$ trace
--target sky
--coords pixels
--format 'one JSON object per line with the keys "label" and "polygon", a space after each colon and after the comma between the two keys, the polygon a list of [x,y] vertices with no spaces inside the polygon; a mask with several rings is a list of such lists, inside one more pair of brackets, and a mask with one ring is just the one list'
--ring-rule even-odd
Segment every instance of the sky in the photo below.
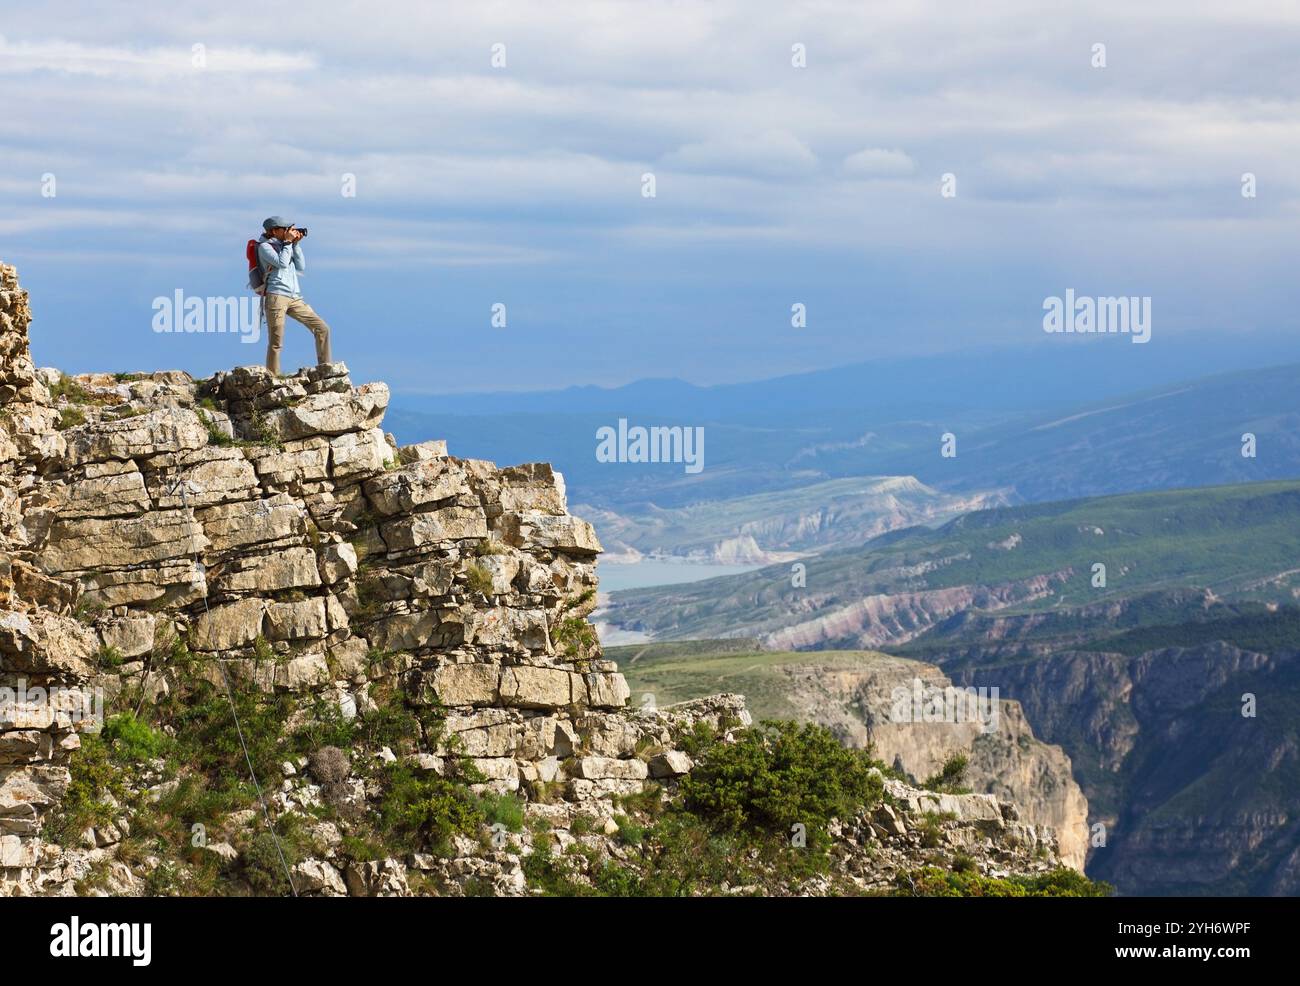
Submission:
{"label": "sky", "polygon": [[[273,212],[309,227],[305,297],[334,328],[334,352],[359,380],[381,379],[406,392],[555,388],[675,376],[701,384],[749,380],[891,356],[1054,344],[1042,329],[1044,299],[1065,294],[1151,297],[1153,347],[1206,338],[1237,349],[1293,335],[1300,198],[1300,5],[1271,2],[853,2],[352,2],[325,0],[284,8],[237,2],[152,6],[110,2],[10,4],[0,21],[0,260],[15,264],[33,297],[35,361],[70,371],[184,368],[198,375],[262,359],[263,347],[227,333],[156,333],[156,298],[245,295],[244,243]],[[289,323],[284,366],[311,362],[311,334]],[[807,325],[791,325],[793,305],[804,305]],[[1121,351],[1129,338],[1090,339]],[[1242,196],[1244,174],[1254,175],[1255,196]]]}

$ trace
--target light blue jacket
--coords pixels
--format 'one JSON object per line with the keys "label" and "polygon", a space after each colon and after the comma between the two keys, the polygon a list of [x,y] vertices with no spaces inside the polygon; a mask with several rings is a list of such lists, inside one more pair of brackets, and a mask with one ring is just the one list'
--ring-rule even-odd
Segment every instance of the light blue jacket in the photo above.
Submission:
{"label": "light blue jacket", "polygon": [[287,244],[264,234],[260,239],[257,251],[259,262],[264,272],[266,293],[296,299],[302,298],[299,282],[299,274],[305,272],[305,262],[300,243]]}

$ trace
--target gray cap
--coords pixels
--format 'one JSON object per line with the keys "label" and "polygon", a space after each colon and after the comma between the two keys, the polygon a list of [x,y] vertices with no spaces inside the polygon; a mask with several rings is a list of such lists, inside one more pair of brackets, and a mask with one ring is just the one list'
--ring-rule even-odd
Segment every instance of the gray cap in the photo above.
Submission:
{"label": "gray cap", "polygon": [[271,229],[279,227],[288,228],[294,227],[292,223],[280,216],[273,216],[266,219],[263,224],[265,230],[269,232]]}

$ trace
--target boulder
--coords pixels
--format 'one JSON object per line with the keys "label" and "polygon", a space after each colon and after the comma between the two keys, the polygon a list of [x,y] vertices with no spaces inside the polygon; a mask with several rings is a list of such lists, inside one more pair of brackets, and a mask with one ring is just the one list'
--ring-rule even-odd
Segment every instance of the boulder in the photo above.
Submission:
{"label": "boulder", "polygon": [[206,610],[200,614],[191,633],[191,645],[196,651],[219,651],[250,646],[262,632],[267,603],[260,598],[252,597]]}
{"label": "boulder", "polygon": [[197,450],[209,445],[208,431],[193,411],[175,407],[165,407],[142,415],[115,420],[103,420],[69,429],[65,434],[67,445],[66,457],[70,465],[115,460],[145,459],[166,453]]}
{"label": "boulder", "polygon": [[678,750],[669,750],[653,756],[648,763],[649,776],[656,779],[661,779],[677,777],[689,773],[693,766],[692,760],[686,753]]}
{"label": "boulder", "polygon": [[444,458],[433,458],[412,463],[367,480],[364,487],[367,496],[377,512],[385,517],[412,513],[448,503],[459,498],[469,496],[471,492],[463,473],[451,461]]}
{"label": "boulder", "polygon": [[267,638],[271,640],[297,640],[322,638],[327,634],[326,609],[325,600],[319,596],[300,600],[270,603],[267,607]]}
{"label": "boulder", "polygon": [[491,705],[498,700],[498,685],[502,670],[494,664],[455,664],[441,667],[435,671],[432,677],[433,690],[443,705],[451,707],[460,706]]}
{"label": "boulder", "polygon": [[397,859],[390,858],[376,861],[350,863],[346,872],[346,884],[349,895],[356,897],[410,897],[411,893],[407,880],[407,872],[405,866]]}
{"label": "boulder", "polygon": [[190,557],[207,549],[210,543],[203,528],[188,510],[156,510],[140,516],[107,519],[91,518],[58,519],[53,523],[41,561],[48,573],[58,574],[108,568],[129,568],[172,559]]}
{"label": "boulder", "polygon": [[503,704],[527,708],[551,709],[567,706],[573,701],[573,688],[570,673],[561,669],[521,666],[514,666],[501,669],[500,686],[500,698]]}
{"label": "boulder", "polygon": [[355,548],[350,544],[344,542],[325,545],[320,552],[318,565],[320,578],[326,585],[332,585],[350,578],[357,572],[358,560]]}
{"label": "boulder", "polygon": [[[294,865],[291,869],[295,889],[300,893],[335,897],[348,896],[348,888],[339,870],[329,862],[315,858],[308,858]],[[368,885],[366,877],[358,881],[358,886],[363,889]],[[357,896],[372,896],[366,892]]]}

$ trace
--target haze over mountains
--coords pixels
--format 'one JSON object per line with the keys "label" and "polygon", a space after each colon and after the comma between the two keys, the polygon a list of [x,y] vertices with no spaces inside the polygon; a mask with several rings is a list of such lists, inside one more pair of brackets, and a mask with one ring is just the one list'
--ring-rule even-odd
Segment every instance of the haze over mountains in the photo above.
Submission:
{"label": "haze over mountains", "polygon": [[[590,515],[613,552],[718,561],[770,561],[789,553],[860,543],[893,527],[939,522],[969,508],[1113,493],[1300,477],[1300,364],[1240,368],[1277,350],[1181,345],[1151,359],[1153,347],[1080,345],[1071,339],[1064,345],[1020,351],[886,361],[747,384],[700,388],[678,381],[643,381],[620,389],[576,388],[551,392],[396,398],[390,422],[403,442],[446,434],[465,454],[505,462],[544,456],[558,465],[574,491],[575,509]],[[595,430],[620,418],[642,425],[685,425],[705,428],[704,469],[693,475],[675,463],[602,463],[595,458]],[[864,489],[907,490],[903,497],[864,499],[844,510],[845,479],[868,481]],[[940,456],[940,439],[946,432],[956,436],[956,457]],[[1185,372],[1216,363],[1226,371],[1189,379]],[[1241,455],[1246,433],[1255,435],[1256,456]]]}

